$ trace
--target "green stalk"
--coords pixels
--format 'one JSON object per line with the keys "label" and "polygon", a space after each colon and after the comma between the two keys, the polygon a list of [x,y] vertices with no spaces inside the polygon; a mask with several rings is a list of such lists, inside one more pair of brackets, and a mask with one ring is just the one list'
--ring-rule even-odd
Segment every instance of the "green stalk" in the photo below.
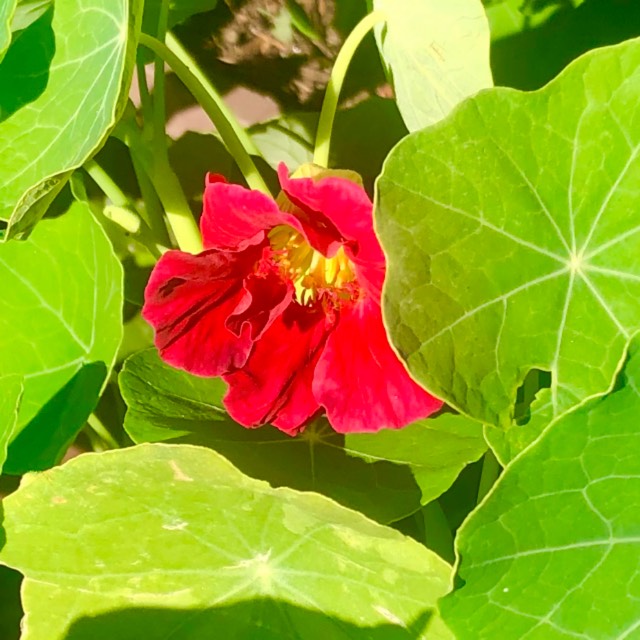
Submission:
{"label": "green stalk", "polygon": [[378,23],[385,20],[385,15],[379,11],[374,11],[360,21],[346,39],[335,61],[324,98],[317,130],[313,162],[322,167],[328,167],[330,143],[332,129],[339,98],[349,65],[358,47],[367,33]]}
{"label": "green stalk", "polygon": [[434,500],[423,507],[421,511],[423,516],[425,532],[425,543],[427,547],[434,551],[441,557],[448,562],[452,563],[455,559],[454,542],[449,523],[438,501]]}
{"label": "green stalk", "polygon": [[[166,122],[165,89],[165,81],[164,60],[156,53],[154,63],[153,113],[153,125],[154,141],[166,147],[166,139],[165,126]],[[157,40],[164,43],[167,32],[169,5],[169,0],[161,0],[156,33]]]}
{"label": "green stalk", "polygon": [[96,413],[92,413],[87,420],[87,423],[92,431],[98,436],[100,440],[106,444],[108,448],[117,449],[121,448],[120,444],[115,439],[95,414]]}
{"label": "green stalk", "polygon": [[112,203],[106,207],[103,212],[108,219],[121,227],[149,250],[154,257],[158,258],[167,248],[161,243],[157,243],[150,229],[130,207],[129,199],[103,168],[94,160],[89,160],[84,166],[85,170]]}
{"label": "green stalk", "polygon": [[144,169],[138,157],[132,154],[131,157],[135,173],[144,203],[144,215],[140,213],[149,227],[153,235],[161,245],[169,246],[170,241],[165,221],[163,214],[162,205],[152,183]]}
{"label": "green stalk", "polygon": [[251,158],[251,153],[257,154],[255,147],[244,130],[234,118],[224,104],[221,98],[201,70],[174,36],[169,33],[166,39],[167,45],[145,34],[140,35],[140,44],[150,49],[168,64],[206,112],[218,131],[224,143],[236,162],[250,187],[268,194],[269,190]]}
{"label": "green stalk", "polygon": [[92,159],[84,164],[84,168],[90,176],[111,202],[114,205],[121,207],[127,207],[130,201],[117,184],[97,162]]}
{"label": "green stalk", "polygon": [[481,502],[493,486],[500,475],[501,467],[495,455],[491,449],[488,449],[484,456],[478,490],[477,504]]}

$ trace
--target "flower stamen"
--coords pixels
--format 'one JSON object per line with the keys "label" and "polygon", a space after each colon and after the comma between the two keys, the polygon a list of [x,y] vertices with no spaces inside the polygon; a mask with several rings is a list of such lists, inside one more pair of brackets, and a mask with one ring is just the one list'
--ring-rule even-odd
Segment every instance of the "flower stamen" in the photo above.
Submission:
{"label": "flower stamen", "polygon": [[286,225],[280,225],[273,228],[268,235],[273,253],[273,258],[284,277],[293,283],[296,300],[303,306],[313,305],[325,293],[333,294],[334,299],[344,300],[353,297],[355,290],[353,284],[356,278],[354,266],[346,254],[343,247],[339,248],[335,256],[328,258],[311,246],[301,233]]}

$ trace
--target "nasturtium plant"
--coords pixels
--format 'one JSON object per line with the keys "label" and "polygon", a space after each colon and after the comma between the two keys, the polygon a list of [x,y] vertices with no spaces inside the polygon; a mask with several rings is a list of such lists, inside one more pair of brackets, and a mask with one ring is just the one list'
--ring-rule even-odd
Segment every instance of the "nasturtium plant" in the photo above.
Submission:
{"label": "nasturtium plant", "polygon": [[15,38],[0,65],[0,85],[4,88],[0,97],[0,179],[3,185],[0,195],[0,220],[7,223],[6,237],[26,234],[46,211],[53,198],[64,185],[72,170],[80,166],[100,147],[122,111],[124,90],[130,83],[142,0],[71,0],[53,5]]}
{"label": "nasturtium plant", "polygon": [[635,339],[616,389],[606,397],[594,399],[556,420],[537,442],[514,460],[480,508],[464,525],[458,537],[459,564],[456,574],[465,585],[442,602],[441,608],[450,627],[462,637],[513,637],[568,638],[578,636],[592,638],[636,638],[640,619],[637,584],[640,567],[640,541],[636,508],[640,498],[640,473],[638,419],[640,408],[640,341]]}
{"label": "nasturtium plant", "polygon": [[[532,441],[548,421],[593,395],[607,391],[622,360],[630,336],[640,329],[640,239],[638,218],[630,213],[640,192],[639,140],[634,105],[640,86],[640,44],[636,41],[587,54],[541,91],[527,94],[501,88],[470,99],[448,120],[405,139],[390,155],[378,184],[377,225],[388,256],[389,274],[386,291],[386,315],[392,338],[414,374],[433,392],[476,419],[508,430],[516,438]],[[539,393],[530,422],[524,426],[511,426],[516,391],[531,368],[551,372],[550,388]]]}
{"label": "nasturtium plant", "polygon": [[12,435],[6,468],[14,473],[46,468],[59,461],[96,406],[101,391],[114,363],[121,337],[122,269],[103,230],[86,205],[76,202],[59,218],[42,221],[27,241],[0,244],[0,274],[3,284],[3,312],[0,318],[0,375],[22,375],[24,387],[17,426]]}
{"label": "nasturtium plant", "polygon": [[285,486],[322,493],[383,523],[399,520],[419,509],[420,493],[408,470],[401,468],[385,459],[371,465],[350,456],[351,450],[344,448],[344,437],[331,429],[324,419],[308,427],[300,437],[292,438],[271,427],[254,430],[244,429],[225,412],[222,400],[228,388],[220,378],[201,378],[170,367],[161,361],[154,348],[135,353],[125,362],[119,377],[120,388],[128,407],[123,426],[135,443],[156,442],[189,443],[207,446],[223,455],[241,470],[252,477],[269,481],[272,486]]}
{"label": "nasturtium plant", "polygon": [[430,640],[639,638],[640,231],[640,10],[636,3],[590,0],[226,0],[0,0],[0,635],[3,640],[275,639],[322,640]]}
{"label": "nasturtium plant", "polygon": [[492,86],[488,43],[490,36],[488,22],[480,0],[373,0],[374,9],[387,18],[376,33],[381,54],[389,70],[399,107],[407,127],[412,132],[441,120],[463,99],[482,89]]}
{"label": "nasturtium plant", "polygon": [[[450,567],[434,553],[396,531],[378,525],[320,495],[272,488],[266,483],[247,478],[217,453],[198,447],[155,444],[86,456],[38,476],[26,478],[23,486],[5,501],[5,542],[0,559],[24,573],[25,640],[103,637],[165,639],[169,628],[175,638],[240,637],[262,628],[267,637],[364,638],[386,631],[400,638],[416,637],[428,624],[436,627],[435,638],[450,638],[434,610],[438,598],[447,592]],[[46,545],[42,544],[42,528],[51,533]],[[84,540],[81,548],[75,543],[79,535]]]}

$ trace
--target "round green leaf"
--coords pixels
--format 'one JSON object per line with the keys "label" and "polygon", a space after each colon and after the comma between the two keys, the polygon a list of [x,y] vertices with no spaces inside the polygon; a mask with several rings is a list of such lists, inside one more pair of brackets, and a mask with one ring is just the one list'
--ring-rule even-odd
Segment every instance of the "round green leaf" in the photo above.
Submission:
{"label": "round green leaf", "polygon": [[130,83],[141,10],[141,0],[68,0],[61,2],[24,30],[8,52],[0,67],[0,85],[4,87],[0,100],[0,220],[8,221],[7,237],[24,234],[36,223],[68,178],[71,170],[79,166],[99,148],[118,118],[127,95],[121,95]]}
{"label": "round green leaf", "polygon": [[[214,451],[199,447],[154,444],[99,454],[82,455],[63,466],[25,479],[20,489],[4,500],[6,543],[0,554],[0,561],[23,572],[24,640],[46,640],[91,638],[200,640],[204,638],[290,638],[320,639],[426,637],[419,632],[434,612],[435,603],[448,589],[450,567],[432,552],[394,530],[375,523],[319,494],[272,488],[266,483],[248,478]],[[436,618],[439,630],[428,638],[450,637]]]}
{"label": "round green leaf", "polygon": [[531,368],[551,372],[550,388],[526,427],[529,443],[550,419],[610,387],[631,335],[640,328],[640,158],[640,42],[634,41],[583,56],[543,90],[529,94],[505,89],[489,90],[463,104],[449,120],[407,138],[392,152],[378,185],[377,224],[389,263],[383,306],[392,340],[416,378],[437,396],[481,422],[509,427],[517,390]]}
{"label": "round green leaf", "polygon": [[13,473],[46,468],[57,462],[94,408],[104,382],[113,364],[122,334],[122,269],[101,226],[94,219],[87,205],[74,202],[66,213],[57,219],[43,221],[27,240],[0,245],[0,279],[2,283],[3,309],[0,319],[0,376],[12,374],[24,376],[24,390],[17,429],[10,447],[6,469]]}
{"label": "round green leaf", "polygon": [[622,388],[603,398],[593,400],[554,422],[540,439],[510,464],[487,499],[461,528],[457,544],[460,557],[458,573],[462,586],[440,604],[445,620],[459,638],[535,638],[554,640],[574,638],[637,638],[640,627],[639,573],[640,569],[640,459],[637,454],[640,448],[640,341],[632,343],[631,358],[619,383]]}
{"label": "round green leaf", "polygon": [[482,425],[464,416],[445,413],[435,418],[420,420],[399,430],[386,429],[374,434],[349,434],[346,438],[347,452],[373,462],[383,460],[410,467],[422,493],[422,504],[426,504],[437,498],[449,488],[466,465],[479,459],[488,448],[484,439]]}
{"label": "round green leaf", "polygon": [[463,99],[493,84],[489,60],[490,31],[481,0],[373,0],[373,7],[385,14],[385,24],[376,28],[376,37],[381,54],[389,68],[399,109],[409,131],[415,131],[432,124],[443,118]]}
{"label": "round green leaf", "polygon": [[283,485],[302,490],[313,490],[329,496],[349,507],[358,509],[376,520],[386,523],[398,520],[420,508],[420,492],[409,471],[388,462],[370,464],[347,455],[343,447],[344,437],[334,432],[324,420],[308,427],[302,435],[293,438],[270,426],[254,429],[247,429],[233,421],[224,409],[222,400],[226,390],[226,384],[219,378],[200,378],[163,364],[154,348],[133,355],[127,360],[119,377],[120,387],[128,408],[125,420],[125,429],[135,443],[167,441],[204,445],[224,455],[248,475],[269,481],[273,485]]}

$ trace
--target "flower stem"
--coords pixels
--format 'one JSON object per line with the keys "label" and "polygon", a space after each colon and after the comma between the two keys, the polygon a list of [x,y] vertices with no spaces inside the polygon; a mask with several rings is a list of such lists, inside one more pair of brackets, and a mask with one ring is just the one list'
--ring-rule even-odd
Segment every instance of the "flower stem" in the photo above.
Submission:
{"label": "flower stem", "polygon": [[[166,118],[165,85],[164,59],[156,53],[154,63],[153,111],[153,129],[154,141],[166,147],[166,141],[165,124]],[[159,42],[164,42],[167,34],[167,29],[169,6],[169,0],[161,0],[158,17],[158,22],[156,32],[156,37]]]}
{"label": "flower stem", "polygon": [[425,544],[432,550],[448,562],[452,563],[455,558],[453,537],[451,531],[449,523],[437,499],[425,505],[422,509],[422,515],[424,520],[425,538]]}
{"label": "flower stem", "polygon": [[129,199],[115,182],[101,166],[93,159],[84,164],[84,168],[90,176],[111,202],[114,206],[125,207],[129,205]]}
{"label": "flower stem", "polygon": [[167,45],[143,33],[140,37],[140,44],[148,48],[164,59],[200,104],[213,123],[251,188],[269,194],[269,190],[251,158],[251,153],[257,154],[255,147],[244,130],[234,118],[224,104],[221,98],[201,70],[175,37],[169,32],[166,39]]}
{"label": "flower stem", "polygon": [[379,22],[385,20],[385,15],[379,11],[374,11],[363,18],[356,26],[346,39],[335,61],[324,98],[317,130],[313,163],[323,167],[328,167],[330,143],[332,128],[340,94],[348,68],[356,50],[367,33]]}
{"label": "flower stem", "polygon": [[[195,221],[188,202],[185,196],[180,183],[169,163],[166,144],[157,141],[150,143],[139,128],[135,120],[135,112],[132,106],[120,121],[114,131],[113,135],[123,141],[129,149],[135,166],[136,162],[148,177],[165,211],[167,221],[172,231],[179,248],[185,252],[198,253],[202,251],[202,243],[199,228]],[[162,136],[166,135],[163,130]]]}
{"label": "flower stem", "polygon": [[108,430],[94,413],[91,413],[87,420],[87,424],[91,429],[99,438],[103,442],[111,449],[117,449],[121,448],[120,444],[115,439]]}
{"label": "flower stem", "polygon": [[484,456],[478,490],[477,503],[480,503],[493,486],[500,475],[501,467],[495,455],[491,449],[488,449]]}

